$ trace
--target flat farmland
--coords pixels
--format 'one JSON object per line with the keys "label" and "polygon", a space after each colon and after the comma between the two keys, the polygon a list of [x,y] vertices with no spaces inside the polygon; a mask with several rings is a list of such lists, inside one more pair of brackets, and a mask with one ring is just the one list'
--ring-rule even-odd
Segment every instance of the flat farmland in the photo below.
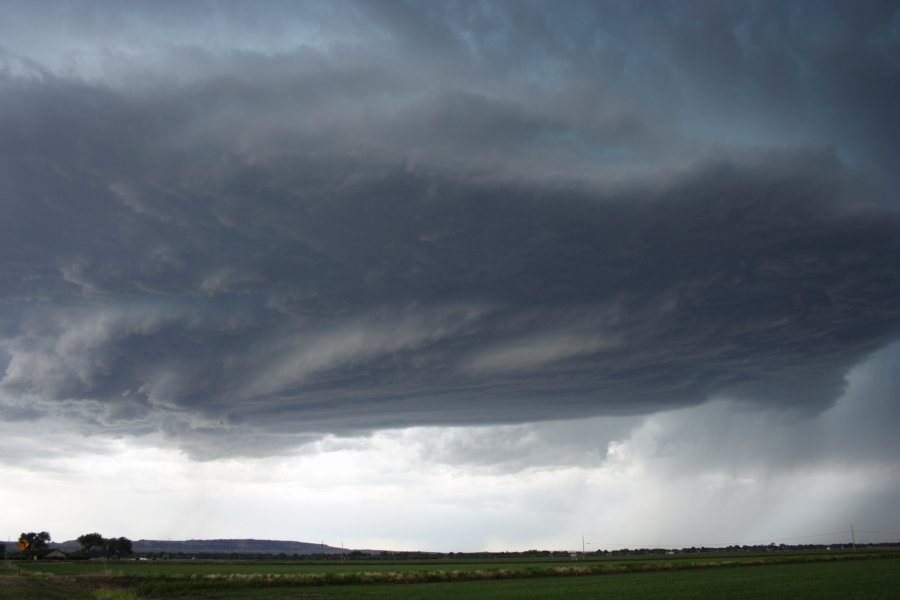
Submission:
{"label": "flat farmland", "polygon": [[544,571],[572,572],[577,574],[587,570],[603,572],[662,570],[711,567],[745,563],[803,562],[858,559],[873,556],[882,556],[882,553],[861,553],[810,551],[809,552],[737,553],[732,552],[666,555],[638,555],[615,557],[596,557],[589,555],[576,561],[570,558],[456,559],[412,560],[284,561],[222,560],[73,561],[18,563],[18,568],[27,573],[67,576],[90,575],[157,576],[308,575],[330,575],[372,573],[490,573],[525,574]]}
{"label": "flat farmland", "polygon": [[816,556],[804,555],[772,556],[718,556],[710,560],[677,558],[562,563],[557,561],[516,561],[492,563],[488,561],[424,562],[418,563],[384,562],[377,564],[244,563],[136,562],[102,565],[91,563],[51,563],[6,566],[0,579],[0,598],[11,600],[41,598],[103,599],[120,600],[178,598],[240,599],[247,598],[396,598],[400,599],[483,598],[566,598],[576,595],[589,598],[770,598],[774,599],[835,598],[900,599],[900,557],[895,553]]}

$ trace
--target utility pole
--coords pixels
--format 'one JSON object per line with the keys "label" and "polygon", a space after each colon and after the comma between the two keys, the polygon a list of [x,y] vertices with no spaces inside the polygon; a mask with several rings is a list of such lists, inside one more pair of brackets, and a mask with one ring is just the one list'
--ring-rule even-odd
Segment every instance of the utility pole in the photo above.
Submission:
{"label": "utility pole", "polygon": [[585,556],[585,542],[584,535],[582,535],[582,560],[584,560]]}
{"label": "utility pole", "polygon": [[850,526],[851,538],[853,551],[855,552],[856,550],[855,540],[855,536],[852,523],[851,521]]}

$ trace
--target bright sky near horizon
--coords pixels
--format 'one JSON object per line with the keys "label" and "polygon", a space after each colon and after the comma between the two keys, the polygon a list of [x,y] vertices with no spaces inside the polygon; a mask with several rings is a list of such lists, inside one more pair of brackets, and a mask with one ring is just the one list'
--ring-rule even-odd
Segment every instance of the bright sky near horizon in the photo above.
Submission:
{"label": "bright sky near horizon", "polygon": [[869,2],[427,2],[122,2],[0,1],[0,503],[0,536],[47,529],[58,542],[92,531],[135,539],[246,538],[287,539],[362,548],[453,551],[551,549],[597,548],[848,541],[851,522],[860,541],[900,541],[900,118],[900,3]]}

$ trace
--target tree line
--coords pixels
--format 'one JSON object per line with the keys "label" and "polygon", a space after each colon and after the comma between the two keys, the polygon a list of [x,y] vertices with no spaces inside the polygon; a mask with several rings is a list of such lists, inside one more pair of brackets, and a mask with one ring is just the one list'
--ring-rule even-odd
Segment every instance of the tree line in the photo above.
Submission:
{"label": "tree line", "polygon": [[132,541],[125,537],[111,538],[104,538],[100,533],[89,533],[78,537],[76,541],[81,545],[83,554],[90,557],[120,558],[132,555]]}
{"label": "tree line", "polygon": [[[105,538],[99,533],[94,532],[79,536],[76,540],[80,545],[81,549],[77,557],[88,558],[121,558],[129,556],[133,553],[132,541],[125,537]],[[39,532],[21,532],[17,544],[19,558],[28,559],[36,559],[46,556],[50,551],[51,535],[45,531]],[[1,545],[4,556],[7,550],[5,545]]]}

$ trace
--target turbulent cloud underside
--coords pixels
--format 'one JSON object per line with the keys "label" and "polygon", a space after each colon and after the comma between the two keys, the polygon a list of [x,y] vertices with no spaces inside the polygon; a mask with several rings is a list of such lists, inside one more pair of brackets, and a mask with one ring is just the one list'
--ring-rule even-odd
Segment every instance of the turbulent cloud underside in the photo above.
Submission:
{"label": "turbulent cloud underside", "polygon": [[[879,190],[890,177],[880,168],[898,149],[889,132],[860,140],[830,116],[848,107],[888,114],[889,109],[849,94],[826,94],[808,123],[783,139],[774,133],[794,109],[786,95],[764,102],[750,93],[738,102],[748,116],[727,129],[728,111],[711,110],[702,126],[692,106],[724,104],[725,91],[670,106],[641,93],[645,74],[663,73],[650,44],[632,46],[630,63],[605,64],[602,48],[589,53],[619,85],[609,92],[580,78],[588,71],[569,49],[548,47],[530,64],[545,74],[513,72],[504,90],[494,77],[512,57],[465,45],[466,35],[417,40],[390,10],[369,17],[396,37],[379,41],[370,58],[350,43],[334,53],[318,49],[214,51],[182,46],[166,48],[147,62],[114,56],[105,77],[68,76],[5,51],[0,76],[0,371],[0,414],[7,420],[59,417],[88,432],[165,433],[184,444],[260,454],[325,433],[347,434],[414,425],[473,425],[654,412],[724,398],[782,410],[820,412],[841,395],[847,371],[900,335],[900,215]],[[796,94],[828,91],[828,72],[815,66],[828,52],[805,37],[806,88]],[[444,84],[434,83],[411,55],[401,64],[380,58],[425,43]],[[675,77],[701,92],[726,64],[702,64]],[[742,86],[784,88],[761,80],[743,38]],[[697,49],[656,36],[681,51],[668,55],[681,70],[695,61]],[[877,53],[866,64],[880,74],[898,71]],[[725,132],[761,136],[735,145]],[[863,53],[872,48],[848,38],[847,47]],[[896,77],[880,89],[896,98]],[[850,163],[867,157],[873,172]],[[799,82],[788,63],[784,80]]]}

